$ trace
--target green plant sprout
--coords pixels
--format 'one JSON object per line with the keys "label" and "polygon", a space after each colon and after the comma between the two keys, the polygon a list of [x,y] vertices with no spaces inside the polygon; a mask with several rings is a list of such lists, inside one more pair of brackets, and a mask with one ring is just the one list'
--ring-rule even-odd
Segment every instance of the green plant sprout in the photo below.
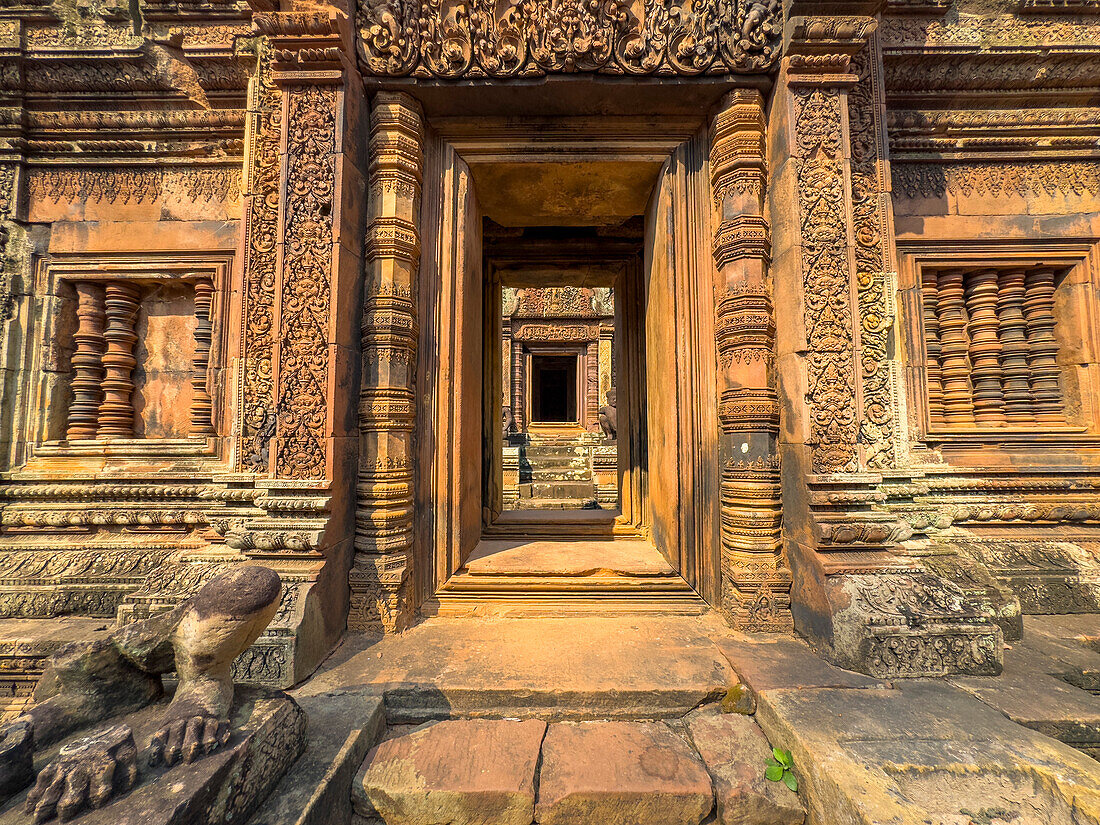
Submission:
{"label": "green plant sprout", "polygon": [[793,772],[793,757],[790,751],[777,748],[772,748],[772,757],[767,760],[765,775],[768,780],[777,782],[781,781],[793,792],[797,792],[798,782]]}

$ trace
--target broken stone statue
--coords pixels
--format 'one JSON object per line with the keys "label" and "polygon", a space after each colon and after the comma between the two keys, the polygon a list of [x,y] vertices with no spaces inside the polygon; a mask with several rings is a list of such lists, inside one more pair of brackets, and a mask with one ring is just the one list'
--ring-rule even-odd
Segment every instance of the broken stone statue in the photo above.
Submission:
{"label": "broken stone statue", "polygon": [[[34,693],[34,706],[0,732],[0,800],[13,796],[34,781],[34,755],[74,734],[82,736],[64,744],[53,759],[38,773],[37,781],[26,798],[25,809],[37,824],[56,817],[66,822],[87,809],[97,809],[136,786],[140,769],[189,764],[225,745],[230,737],[234,690],[231,670],[234,659],[253,644],[270,622],[280,601],[281,583],[278,574],[265,567],[242,564],[213,579],[173,610],[118,629],[104,639],[70,644],[54,653]],[[179,683],[170,702],[148,709],[157,715],[140,759],[132,726],[117,719],[156,704],[165,694],[161,676],[175,671]],[[114,720],[109,726],[92,728],[105,720]]]}
{"label": "broken stone statue", "polygon": [[616,400],[614,391],[606,393],[606,405],[599,408],[598,415],[598,421],[602,432],[605,437],[611,440],[615,440],[617,433],[617,421]]}

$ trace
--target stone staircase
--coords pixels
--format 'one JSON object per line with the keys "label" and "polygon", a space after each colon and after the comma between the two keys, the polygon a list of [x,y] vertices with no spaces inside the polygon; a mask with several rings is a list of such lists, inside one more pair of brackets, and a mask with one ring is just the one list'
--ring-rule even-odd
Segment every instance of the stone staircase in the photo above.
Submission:
{"label": "stone staircase", "polygon": [[763,776],[771,746],[751,716],[720,712],[718,704],[708,704],[677,720],[547,722],[536,719],[451,719],[409,728],[395,728],[368,754],[352,784],[353,825],[532,825],[582,825],[699,825],[703,820],[750,825],[799,825],[806,816],[797,794]]}
{"label": "stone staircase", "polygon": [[597,490],[588,452],[577,438],[563,438],[534,439],[520,449],[519,507],[525,509],[593,509],[597,507]]}

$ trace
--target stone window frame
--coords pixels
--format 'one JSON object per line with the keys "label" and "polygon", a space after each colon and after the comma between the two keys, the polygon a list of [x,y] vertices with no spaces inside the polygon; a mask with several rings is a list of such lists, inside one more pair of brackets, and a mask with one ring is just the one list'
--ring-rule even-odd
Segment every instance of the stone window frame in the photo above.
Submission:
{"label": "stone window frame", "polygon": [[[897,244],[900,343],[903,351],[904,392],[915,441],[933,447],[969,449],[993,443],[1006,448],[1028,450],[1037,446],[1100,447],[1100,348],[1100,303],[1097,299],[1100,245],[1093,240],[979,240],[902,241]],[[1055,312],[1063,397],[1074,411],[1063,425],[935,427],[932,423],[928,400],[927,349],[921,290],[923,274],[930,269],[963,268],[1007,268],[1014,267],[1047,266],[1065,271],[1056,289]],[[1071,364],[1065,356],[1072,331],[1080,340]],[[1093,298],[1074,302],[1067,297],[1075,294]]]}
{"label": "stone window frame", "polygon": [[[47,365],[58,361],[56,338],[62,321],[60,295],[63,285],[81,281],[130,281],[144,283],[160,281],[190,282],[209,281],[213,287],[210,316],[212,332],[207,372],[229,367],[232,278],[234,257],[231,251],[212,252],[72,253],[53,253],[37,260],[35,270],[35,295],[49,296],[40,313],[31,361],[33,373],[42,376]],[[210,459],[221,457],[221,445],[232,424],[225,403],[232,389],[228,380],[220,386],[211,385],[213,434],[162,438],[117,438],[69,442],[63,437],[50,439],[43,416],[31,425],[27,441],[27,462],[37,458],[57,459],[113,456],[168,460],[187,457]],[[49,401],[42,383],[33,389],[35,408],[43,410]]]}

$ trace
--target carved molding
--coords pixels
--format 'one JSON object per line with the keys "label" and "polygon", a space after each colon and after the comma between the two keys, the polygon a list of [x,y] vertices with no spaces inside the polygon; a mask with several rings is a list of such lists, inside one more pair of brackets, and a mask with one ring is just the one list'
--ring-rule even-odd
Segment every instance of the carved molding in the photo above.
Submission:
{"label": "carved molding", "polygon": [[375,0],[360,5],[357,17],[360,55],[364,74],[442,79],[535,77],[560,73],[595,72],[620,75],[669,75],[690,76],[767,71],[778,56],[783,14],[779,0],[717,0],[627,3],[622,0],[557,0],[499,5],[485,0],[449,0],[431,5],[404,0]]}
{"label": "carved molding", "polygon": [[236,166],[162,168],[150,167],[81,167],[51,168],[35,166],[28,169],[27,178],[28,195],[31,199],[56,203],[75,201],[112,204],[147,203],[166,197],[183,197],[196,202],[233,203],[240,197],[240,168]]}
{"label": "carved molding", "polygon": [[1035,194],[1054,196],[1100,196],[1100,161],[1084,160],[1080,161],[1040,162],[894,162],[891,167],[894,196],[913,198],[942,198],[946,194],[1008,196],[1024,197]]}

